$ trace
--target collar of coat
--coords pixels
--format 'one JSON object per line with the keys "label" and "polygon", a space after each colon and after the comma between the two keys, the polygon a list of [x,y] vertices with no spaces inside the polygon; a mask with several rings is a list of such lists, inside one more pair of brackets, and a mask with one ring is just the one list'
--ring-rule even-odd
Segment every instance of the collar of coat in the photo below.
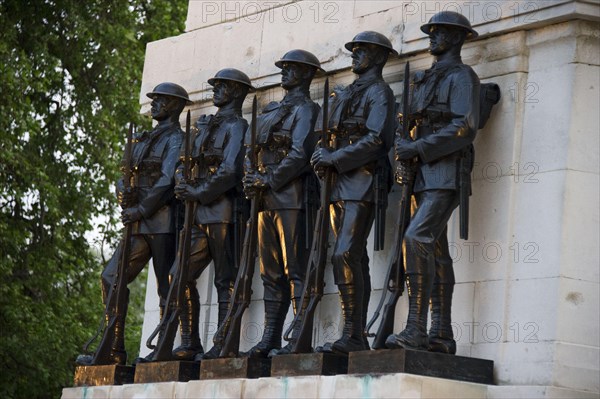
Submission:
{"label": "collar of coat", "polygon": [[180,122],[170,122],[161,125],[157,125],[152,131],[148,132],[149,131],[144,131],[138,139],[138,141],[144,141],[148,140],[152,141],[159,136],[164,132],[171,130],[175,128],[180,128]]}

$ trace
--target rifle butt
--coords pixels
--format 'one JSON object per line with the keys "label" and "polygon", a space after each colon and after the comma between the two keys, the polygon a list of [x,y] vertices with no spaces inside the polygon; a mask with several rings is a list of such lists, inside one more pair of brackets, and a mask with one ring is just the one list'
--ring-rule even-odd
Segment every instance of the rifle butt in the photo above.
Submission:
{"label": "rifle butt", "polygon": [[113,343],[115,339],[116,320],[116,316],[113,316],[109,321],[109,322],[105,329],[101,339],[95,352],[94,352],[92,364],[95,365],[104,365],[112,363],[111,359],[111,355]]}
{"label": "rifle butt", "polygon": [[393,334],[394,327],[395,311],[398,300],[401,295],[400,290],[391,297],[389,302],[384,306],[382,319],[377,331],[372,345],[372,349],[386,349],[385,342],[389,335]]}
{"label": "rifle butt", "polygon": [[[111,314],[99,344],[94,353],[92,365],[111,364],[111,354],[114,340],[116,339],[116,332],[118,320],[124,312],[122,310],[128,306],[128,294],[126,273],[127,265],[129,260],[130,244],[132,232],[131,224],[125,225],[125,233],[123,238],[121,251],[116,280],[110,290],[105,311],[105,316]],[[124,319],[121,323],[124,324]]]}
{"label": "rifle butt", "polygon": [[321,299],[321,295],[313,295],[306,308],[300,321],[300,326],[298,330],[297,336],[293,338],[294,342],[292,349],[292,353],[307,353],[312,352],[312,344],[314,321],[314,315],[317,305]]}
{"label": "rifle butt", "polygon": [[154,350],[152,361],[164,361],[173,360],[172,352],[179,322],[178,311],[169,319],[169,321],[165,327],[163,333],[160,337],[161,338],[158,342]]}
{"label": "rifle butt", "polygon": [[312,344],[314,320],[313,317],[310,317],[310,321],[307,321],[307,323],[303,323],[302,327],[299,331],[298,337],[294,339],[294,344],[292,349],[292,353],[309,353],[313,351]]}
{"label": "rifle butt", "polygon": [[461,187],[460,193],[459,218],[460,218],[459,222],[460,238],[464,240],[468,240],[469,215],[469,194],[466,189]]}
{"label": "rifle butt", "polygon": [[240,334],[241,328],[241,320],[244,312],[247,305],[240,305],[237,312],[229,323],[229,327],[227,331],[226,335],[223,341],[223,344],[219,358],[220,357],[226,358],[233,357],[237,357],[239,353]]}

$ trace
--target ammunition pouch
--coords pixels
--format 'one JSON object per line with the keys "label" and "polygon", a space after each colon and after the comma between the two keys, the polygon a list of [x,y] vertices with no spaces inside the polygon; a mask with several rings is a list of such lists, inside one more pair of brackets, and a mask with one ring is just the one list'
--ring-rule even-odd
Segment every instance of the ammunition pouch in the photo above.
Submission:
{"label": "ammunition pouch", "polygon": [[356,130],[337,130],[332,132],[333,137],[336,149],[342,148],[352,144],[357,141],[361,138],[366,134],[366,129],[362,130],[354,129]]}
{"label": "ammunition pouch", "polygon": [[421,138],[429,136],[450,123],[452,119],[452,115],[449,108],[438,104],[437,106],[431,105],[421,112],[416,115],[416,138]]}
{"label": "ammunition pouch", "polygon": [[211,176],[217,171],[218,167],[216,166],[206,166],[206,165],[202,168],[197,170],[197,174],[196,172],[194,176],[194,181],[198,183],[203,181],[207,179]]}
{"label": "ammunition pouch", "polygon": [[212,153],[207,151],[204,155],[204,165],[218,167],[221,163],[223,159],[223,157],[221,153]]}
{"label": "ammunition pouch", "polygon": [[443,123],[439,122],[433,123],[427,119],[421,119],[417,121],[416,132],[416,138],[424,138],[436,133],[440,129],[447,125],[447,123]]}
{"label": "ammunition pouch", "polygon": [[290,132],[286,130],[281,130],[283,131],[272,132],[268,141],[266,144],[261,145],[258,153],[257,160],[259,166],[259,170],[261,173],[265,173],[265,166],[278,165],[288,154],[291,147],[291,141]]}
{"label": "ammunition pouch", "polygon": [[367,129],[365,123],[365,118],[353,116],[346,119],[335,129],[332,132],[334,139],[336,149],[342,148],[347,146],[358,140],[362,137],[367,134]]}
{"label": "ammunition pouch", "polygon": [[288,154],[288,150],[283,148],[275,149],[266,149],[264,148],[259,151],[258,155],[258,159],[259,169],[265,166],[276,165],[280,163]]}
{"label": "ammunition pouch", "polygon": [[435,125],[438,124],[448,124],[452,119],[452,115],[449,108],[445,107],[433,106],[429,106],[423,113],[423,119],[427,120],[429,124]]}
{"label": "ammunition pouch", "polygon": [[338,127],[339,130],[348,132],[350,135],[359,133],[366,132],[365,119],[361,117],[352,116],[342,121]]}
{"label": "ammunition pouch", "polygon": [[291,132],[288,130],[283,130],[279,131],[276,131],[271,134],[271,139],[269,145],[269,149],[279,149],[283,148],[288,149],[291,147]]}
{"label": "ammunition pouch", "polygon": [[150,157],[142,161],[141,165],[138,170],[137,181],[137,187],[152,187],[160,177],[161,175],[162,159],[157,157]]}

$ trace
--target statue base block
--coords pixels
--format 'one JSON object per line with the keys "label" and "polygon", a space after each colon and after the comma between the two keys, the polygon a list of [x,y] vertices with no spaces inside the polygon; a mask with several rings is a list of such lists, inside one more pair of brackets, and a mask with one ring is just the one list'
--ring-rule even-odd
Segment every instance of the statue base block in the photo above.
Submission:
{"label": "statue base block", "polygon": [[485,384],[493,384],[493,361],[489,360],[416,350],[398,349],[391,350],[387,349],[355,352],[350,353],[348,363],[348,374],[371,374],[394,373],[406,373]]}
{"label": "statue base block", "polygon": [[307,353],[303,354],[293,354],[276,356],[272,358],[271,373],[271,377],[284,376],[328,375],[346,374],[348,369],[348,356],[328,353]]}
{"label": "statue base block", "polygon": [[202,360],[200,368],[200,380],[211,379],[251,378],[270,377],[271,363],[271,359],[259,359],[243,357],[229,358]]}
{"label": "statue base block", "polygon": [[177,382],[186,382],[192,380],[198,380],[199,378],[200,363],[189,361],[165,361],[161,362],[156,362],[140,363],[136,366],[134,383],[152,383],[176,381]]}
{"label": "statue base block", "polygon": [[99,365],[95,366],[77,366],[75,370],[74,381],[74,386],[92,386],[115,385],[132,384],[134,379],[135,368],[131,366],[115,365]]}

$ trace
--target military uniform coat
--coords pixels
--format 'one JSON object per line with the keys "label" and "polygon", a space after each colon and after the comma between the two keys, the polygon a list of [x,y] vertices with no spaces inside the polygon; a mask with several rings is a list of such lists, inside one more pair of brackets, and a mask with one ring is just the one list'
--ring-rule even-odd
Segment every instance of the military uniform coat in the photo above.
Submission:
{"label": "military uniform coat", "polygon": [[[352,85],[330,97],[330,116],[329,123],[337,143],[333,156],[333,164],[337,173],[335,183],[332,189],[331,201],[359,201],[374,202],[374,190],[375,172],[379,168],[387,174],[391,168],[388,157],[388,152],[392,145],[396,126],[395,101],[393,93],[388,84],[381,79],[369,80],[358,78]],[[389,180],[386,175],[385,180],[389,186]]]}
{"label": "military uniform coat", "polygon": [[198,177],[197,183],[201,188],[200,196],[196,209],[195,224],[220,223],[232,223],[235,197],[241,190],[241,184],[244,152],[242,150],[243,146],[244,134],[248,126],[247,122],[238,111],[233,110],[219,111],[216,115],[203,115],[197,122],[198,133],[195,138],[192,151],[192,157],[195,161],[195,172]]}
{"label": "military uniform coat", "polygon": [[471,67],[462,63],[460,56],[445,62],[438,62],[429,70],[415,74],[411,105],[411,115],[416,117],[417,125],[416,134],[419,159],[414,187],[415,192],[437,189],[457,190],[459,182],[459,162],[462,155],[473,157],[473,142],[478,128],[479,120],[479,79]]}
{"label": "military uniform coat", "polygon": [[[310,99],[307,93],[288,93],[280,103],[273,102],[267,105],[257,121],[258,136],[257,140],[259,172],[267,174],[270,188],[264,191],[263,196],[262,210],[299,209],[304,209],[304,181],[300,177],[308,172],[312,173],[309,162],[317,140],[314,130],[314,126],[319,113],[320,107]],[[250,131],[246,136],[246,142],[249,143]]]}
{"label": "military uniform coat", "polygon": [[175,233],[176,227],[176,200],[174,194],[174,176],[183,135],[179,122],[175,122],[156,127],[152,132],[145,131],[135,137],[135,144],[133,148],[133,184],[136,188],[138,195],[138,206],[143,218],[133,225],[133,234],[162,234]]}

